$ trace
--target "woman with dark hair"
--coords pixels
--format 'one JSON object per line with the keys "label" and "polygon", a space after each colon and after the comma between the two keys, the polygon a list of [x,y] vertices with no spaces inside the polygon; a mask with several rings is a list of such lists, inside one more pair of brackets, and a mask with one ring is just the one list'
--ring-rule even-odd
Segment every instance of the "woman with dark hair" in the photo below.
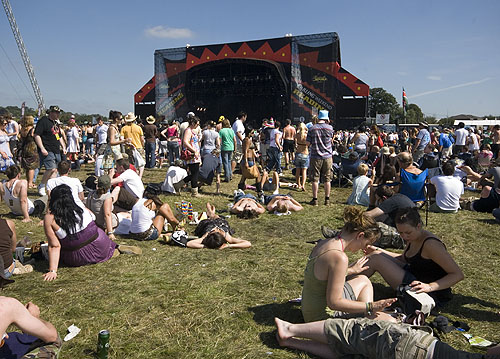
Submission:
{"label": "woman with dark hair", "polygon": [[198,197],[198,184],[199,170],[201,162],[200,145],[200,139],[197,134],[195,130],[199,124],[199,118],[196,116],[190,117],[188,121],[189,125],[184,132],[183,137],[183,152],[186,151],[189,153],[189,158],[185,159],[187,165],[190,173],[191,187],[191,192],[193,197]]}
{"label": "woman with dark hair", "polygon": [[234,232],[230,227],[227,221],[216,214],[214,206],[209,203],[206,203],[208,219],[202,220],[197,226],[194,233],[199,238],[187,241],[186,245],[188,248],[199,249],[205,248],[214,249],[237,248],[243,249],[251,247],[251,242],[231,236]]}
{"label": "woman with dark hair", "polygon": [[211,153],[215,150],[220,148],[220,140],[218,132],[215,129],[216,125],[214,121],[209,121],[206,126],[206,127],[202,132],[202,141],[201,139],[202,144],[201,148],[202,148],[201,152],[202,158]]}
{"label": "woman with dark hair", "polygon": [[13,158],[10,148],[9,143],[9,137],[6,131],[6,128],[8,123],[7,119],[0,118],[0,171],[5,171],[9,167],[15,164]]}
{"label": "woman with dark hair", "polygon": [[123,158],[120,147],[121,144],[130,144],[132,139],[128,138],[126,139],[120,138],[120,132],[118,128],[119,124],[122,119],[122,113],[120,112],[111,110],[109,113],[109,118],[111,123],[108,128],[107,137],[108,141],[104,150],[103,169],[107,170],[110,178],[114,177],[116,161],[117,161]]}
{"label": "woman with dark hair", "polygon": [[311,322],[326,319],[330,317],[342,317],[365,316],[387,320],[391,320],[391,316],[380,312],[397,300],[395,299],[386,299],[373,302],[373,288],[370,281],[362,272],[365,268],[366,258],[362,258],[349,265],[346,251],[354,253],[360,250],[364,250],[380,236],[380,231],[375,220],[365,215],[361,209],[349,205],[344,211],[344,226],[334,237],[319,241],[310,254],[304,274],[304,283],[302,295],[302,312],[305,322]]}
{"label": "woman with dark hair", "polygon": [[141,253],[140,248],[127,246],[119,246],[111,240],[94,222],[95,217],[89,210],[76,204],[69,186],[63,184],[52,189],[49,204],[50,212],[45,215],[44,222],[44,229],[48,240],[49,266],[49,271],[44,274],[44,280],[51,281],[57,278],[57,270],[60,262],[66,266],[75,267],[104,262],[121,253]]}
{"label": "woman with dark hair", "polygon": [[402,254],[392,252],[369,245],[365,251],[368,256],[368,261],[365,265],[369,268],[361,273],[369,277],[378,271],[388,284],[395,290],[400,284],[409,285],[418,293],[428,293],[435,300],[437,305],[442,305],[451,299],[451,287],[464,278],[463,272],[454,260],[440,239],[432,233],[424,229],[420,216],[416,208],[407,208],[399,211],[395,218],[396,228],[407,245]]}

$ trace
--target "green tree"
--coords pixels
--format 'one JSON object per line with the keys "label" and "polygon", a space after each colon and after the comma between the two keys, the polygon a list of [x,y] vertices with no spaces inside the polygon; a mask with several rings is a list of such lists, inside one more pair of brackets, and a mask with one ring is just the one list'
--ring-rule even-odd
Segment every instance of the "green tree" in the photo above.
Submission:
{"label": "green tree", "polygon": [[447,117],[445,118],[441,118],[438,122],[440,125],[449,126],[454,124],[454,119]]}
{"label": "green tree", "polygon": [[437,123],[436,117],[432,116],[424,116],[424,121],[425,121],[429,124],[433,124]]}
{"label": "green tree", "polygon": [[389,114],[391,118],[396,115],[399,106],[397,102],[395,97],[382,88],[371,88],[369,98],[369,113],[370,117],[376,117],[376,114]]}
{"label": "green tree", "polygon": [[424,116],[419,106],[415,104],[409,104],[406,111],[406,123],[418,123],[423,121]]}

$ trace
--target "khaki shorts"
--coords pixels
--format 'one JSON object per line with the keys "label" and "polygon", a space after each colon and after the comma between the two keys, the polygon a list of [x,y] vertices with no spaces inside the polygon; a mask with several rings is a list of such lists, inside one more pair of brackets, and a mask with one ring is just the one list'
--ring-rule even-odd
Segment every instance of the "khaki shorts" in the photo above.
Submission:
{"label": "khaki shorts", "polygon": [[310,158],[310,178],[312,182],[319,182],[321,175],[326,183],[332,181],[332,167],[333,163],[331,157],[325,159],[319,158]]}

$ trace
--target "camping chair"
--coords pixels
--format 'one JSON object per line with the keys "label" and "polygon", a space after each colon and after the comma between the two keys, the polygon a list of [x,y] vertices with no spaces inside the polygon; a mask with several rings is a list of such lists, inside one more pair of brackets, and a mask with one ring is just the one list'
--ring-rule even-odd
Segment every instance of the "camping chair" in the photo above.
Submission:
{"label": "camping chair", "polygon": [[401,168],[400,174],[401,182],[400,193],[405,195],[409,198],[414,202],[424,202],[425,204],[426,198],[425,185],[428,174],[428,170],[426,169],[418,175],[408,172]]}

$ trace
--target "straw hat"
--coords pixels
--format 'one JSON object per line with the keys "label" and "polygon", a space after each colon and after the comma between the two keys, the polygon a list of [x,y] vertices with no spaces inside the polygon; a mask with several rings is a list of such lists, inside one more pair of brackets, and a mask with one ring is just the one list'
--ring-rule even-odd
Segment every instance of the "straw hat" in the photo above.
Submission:
{"label": "straw hat", "polygon": [[137,117],[133,114],[135,113],[129,112],[125,117],[124,119],[127,123],[135,121]]}
{"label": "straw hat", "polygon": [[154,116],[151,115],[147,117],[146,120],[148,124],[154,124],[156,120],[155,120]]}

